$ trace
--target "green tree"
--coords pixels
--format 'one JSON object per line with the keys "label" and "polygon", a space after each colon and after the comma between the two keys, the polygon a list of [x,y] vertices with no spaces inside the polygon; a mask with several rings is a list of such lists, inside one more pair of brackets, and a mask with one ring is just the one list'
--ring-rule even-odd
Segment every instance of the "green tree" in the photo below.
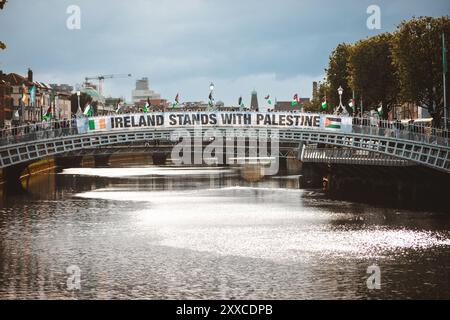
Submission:
{"label": "green tree", "polygon": [[[398,27],[394,35],[392,46],[393,58],[395,64],[398,70],[399,77],[401,84],[401,94],[402,100],[412,102],[427,109],[433,118],[435,125],[442,125],[443,107],[443,84],[442,73],[443,69],[442,52],[442,34],[445,33],[446,37],[446,47],[449,48],[450,42],[450,20],[448,16],[438,18],[424,17],[414,18],[411,20],[402,22]],[[447,101],[449,97],[447,89]]]}
{"label": "green tree", "polygon": [[[82,92],[80,96],[80,107],[82,112],[84,112],[85,108],[88,103],[94,108],[94,113],[97,114],[98,108],[98,102],[94,101],[93,101],[92,97],[87,94],[83,92]],[[71,110],[72,114],[76,114],[78,111],[78,97],[76,93],[75,93],[70,96],[71,101]]]}
{"label": "green tree", "polygon": [[[328,101],[331,94],[329,85],[326,81],[324,82],[319,82],[318,84],[317,95],[305,109],[306,111],[315,112],[321,112],[323,111],[322,107],[322,103],[325,97],[327,97],[327,101]],[[330,111],[332,107],[328,106],[328,111]]]}
{"label": "green tree", "polygon": [[[5,3],[6,5],[6,0],[0,0],[0,10],[3,10]],[[5,42],[4,44],[1,40],[0,42],[0,50],[2,50],[6,49],[6,47]]]}
{"label": "green tree", "polygon": [[363,100],[363,104],[364,110],[377,109],[382,105],[382,117],[386,119],[390,111],[396,104],[398,100],[399,83],[396,69],[393,63],[391,49],[393,35],[388,33],[384,33],[373,37],[359,41],[351,47],[349,60],[350,78],[351,86]]}
{"label": "green tree", "polygon": [[[346,107],[348,100],[352,98],[352,90],[350,86],[349,80],[350,76],[348,65],[350,54],[351,45],[340,43],[335,49],[330,56],[329,65],[326,70],[327,80],[328,85],[327,92],[328,93],[327,97],[329,108],[334,108],[339,105],[339,101],[338,88],[342,86],[343,90],[342,102]],[[326,88],[322,88],[323,90]]]}

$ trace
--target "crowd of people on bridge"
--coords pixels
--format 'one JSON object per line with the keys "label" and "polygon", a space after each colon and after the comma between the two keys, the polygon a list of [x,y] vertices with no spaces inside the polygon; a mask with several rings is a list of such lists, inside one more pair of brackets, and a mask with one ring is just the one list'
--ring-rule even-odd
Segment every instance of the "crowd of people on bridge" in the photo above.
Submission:
{"label": "crowd of people on bridge", "polygon": [[[417,120],[396,120],[394,121],[384,120],[378,117],[364,116],[366,117],[353,117],[352,122],[355,133],[373,134],[378,135],[413,140],[424,140],[424,138],[436,136],[442,139],[448,139],[448,132],[432,127],[431,123],[417,122]],[[77,118],[75,114],[70,120],[33,122],[28,122],[22,125],[4,129],[0,129],[0,145],[55,137],[77,133]],[[215,110],[222,112],[243,112],[238,108],[221,108],[224,110]],[[180,110],[167,109],[169,110],[149,110],[149,112],[180,112]],[[284,111],[271,109],[267,112],[297,113],[297,110]],[[205,110],[187,110],[183,112],[205,112]],[[251,110],[246,110],[246,112],[259,112],[258,108]]]}
{"label": "crowd of people on bridge", "polygon": [[55,137],[63,135],[67,135],[73,132],[76,127],[76,118],[72,118],[71,120],[52,121],[32,122],[26,122],[25,124],[14,126],[7,128],[0,129],[0,140],[2,144],[17,143],[23,141],[27,141]]}

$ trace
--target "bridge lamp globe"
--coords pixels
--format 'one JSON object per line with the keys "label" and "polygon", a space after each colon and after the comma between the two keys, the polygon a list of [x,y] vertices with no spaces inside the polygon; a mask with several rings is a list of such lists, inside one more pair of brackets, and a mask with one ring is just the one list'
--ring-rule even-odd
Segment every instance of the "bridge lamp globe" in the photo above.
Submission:
{"label": "bridge lamp globe", "polygon": [[339,107],[343,107],[342,100],[342,95],[344,91],[342,87],[340,86],[337,91],[338,91],[340,102]]}
{"label": "bridge lamp globe", "polygon": [[210,87],[210,91],[213,91],[215,87],[213,83],[211,83],[209,89]]}
{"label": "bridge lamp globe", "polygon": [[77,95],[78,107],[80,110],[80,101],[81,91],[78,90],[76,93]]}

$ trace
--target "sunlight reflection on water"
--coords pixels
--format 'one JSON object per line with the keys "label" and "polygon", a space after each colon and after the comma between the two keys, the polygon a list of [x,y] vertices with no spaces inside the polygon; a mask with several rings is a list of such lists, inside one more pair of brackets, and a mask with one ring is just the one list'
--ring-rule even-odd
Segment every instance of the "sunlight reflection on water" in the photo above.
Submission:
{"label": "sunlight reflection on water", "polygon": [[[135,167],[131,168],[83,168],[66,170],[50,179],[41,180],[30,194],[11,198],[0,207],[0,298],[134,298],[163,299],[167,298],[218,299],[240,298],[244,299],[381,298],[449,298],[450,248],[449,216],[429,212],[417,212],[330,200],[315,190],[300,190],[295,187],[296,177],[273,177],[257,183],[246,183],[238,178],[233,170],[226,168],[181,168]],[[75,294],[65,290],[66,268],[70,265],[79,265],[83,275],[83,290]],[[365,284],[367,267],[375,263],[381,266],[384,290],[369,293]]]}

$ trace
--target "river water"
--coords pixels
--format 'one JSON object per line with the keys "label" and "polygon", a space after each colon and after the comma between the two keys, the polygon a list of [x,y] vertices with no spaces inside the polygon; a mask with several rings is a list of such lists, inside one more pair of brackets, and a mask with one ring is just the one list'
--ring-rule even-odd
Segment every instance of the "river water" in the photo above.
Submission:
{"label": "river water", "polygon": [[[106,168],[76,168],[33,179],[26,194],[5,196],[0,205],[0,298],[5,299],[328,299],[390,299],[417,298],[450,299],[450,213],[411,211],[386,207],[331,200],[318,190],[299,190],[297,176],[272,177],[257,183],[242,182],[237,173],[227,168],[161,168],[148,166]],[[369,289],[367,283],[369,266],[379,266],[380,289]],[[68,267],[79,271],[79,287],[67,286],[76,282],[67,271]]]}

